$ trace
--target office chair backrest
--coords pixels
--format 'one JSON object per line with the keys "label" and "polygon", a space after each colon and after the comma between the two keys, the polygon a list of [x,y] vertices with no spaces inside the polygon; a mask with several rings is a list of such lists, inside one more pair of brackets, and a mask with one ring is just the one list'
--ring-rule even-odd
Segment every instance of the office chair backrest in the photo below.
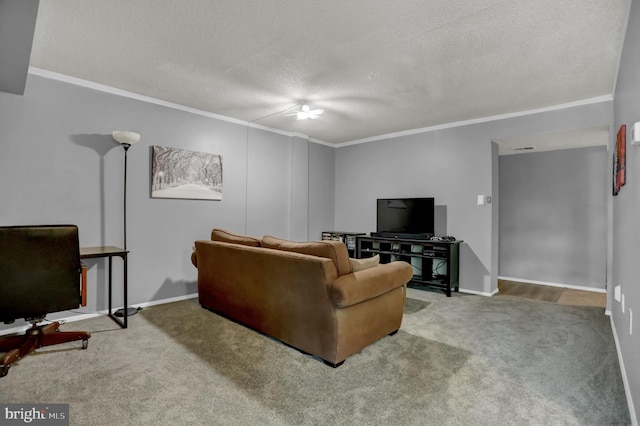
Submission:
{"label": "office chair backrest", "polygon": [[0,227],[0,322],[9,322],[21,318],[31,319],[44,317],[48,313],[77,308],[81,303],[80,279],[81,267],[79,249],[78,228],[74,225],[47,225],[43,226],[22,226]]}

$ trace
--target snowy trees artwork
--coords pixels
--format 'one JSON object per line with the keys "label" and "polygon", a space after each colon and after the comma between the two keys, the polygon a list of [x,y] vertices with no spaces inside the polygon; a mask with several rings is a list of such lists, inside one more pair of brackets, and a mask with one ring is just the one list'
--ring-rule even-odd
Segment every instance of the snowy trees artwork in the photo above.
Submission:
{"label": "snowy trees artwork", "polygon": [[222,156],[218,155],[160,146],[153,146],[152,157],[152,171],[151,194],[152,198],[171,198],[194,199],[222,200]]}

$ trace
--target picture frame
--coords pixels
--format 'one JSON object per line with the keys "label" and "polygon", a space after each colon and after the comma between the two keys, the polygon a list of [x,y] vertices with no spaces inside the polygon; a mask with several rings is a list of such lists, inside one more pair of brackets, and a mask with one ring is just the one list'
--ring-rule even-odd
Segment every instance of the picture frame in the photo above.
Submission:
{"label": "picture frame", "polygon": [[160,198],[194,199],[209,200],[222,200],[223,193],[222,188],[222,155],[161,146],[152,146],[151,189],[151,198]]}

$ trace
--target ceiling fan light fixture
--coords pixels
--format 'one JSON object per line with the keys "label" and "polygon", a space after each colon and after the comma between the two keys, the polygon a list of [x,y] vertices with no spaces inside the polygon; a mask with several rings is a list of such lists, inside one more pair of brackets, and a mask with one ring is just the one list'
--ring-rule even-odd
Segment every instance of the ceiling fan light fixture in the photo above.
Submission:
{"label": "ceiling fan light fixture", "polygon": [[297,120],[315,119],[319,118],[317,117],[325,111],[321,109],[311,110],[310,111],[310,107],[305,104],[301,106],[301,110],[296,113]]}

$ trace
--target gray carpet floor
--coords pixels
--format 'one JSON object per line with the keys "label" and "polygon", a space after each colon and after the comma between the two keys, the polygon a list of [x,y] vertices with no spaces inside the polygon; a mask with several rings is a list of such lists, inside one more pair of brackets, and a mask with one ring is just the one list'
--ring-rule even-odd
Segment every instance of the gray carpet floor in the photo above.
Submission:
{"label": "gray carpet floor", "polygon": [[0,380],[0,401],[20,403],[69,403],[72,425],[251,425],[624,425],[631,424],[609,319],[600,308],[564,306],[509,297],[494,298],[457,294],[448,299],[441,294],[410,289],[401,330],[396,335],[386,337],[346,360],[344,365],[334,370],[316,359],[201,308],[195,299],[147,308],[129,319],[129,329],[121,330],[106,316],[63,325],[62,330],[84,330],[92,332],[88,350],[80,350],[78,342],[42,349],[11,368],[8,375]]}

